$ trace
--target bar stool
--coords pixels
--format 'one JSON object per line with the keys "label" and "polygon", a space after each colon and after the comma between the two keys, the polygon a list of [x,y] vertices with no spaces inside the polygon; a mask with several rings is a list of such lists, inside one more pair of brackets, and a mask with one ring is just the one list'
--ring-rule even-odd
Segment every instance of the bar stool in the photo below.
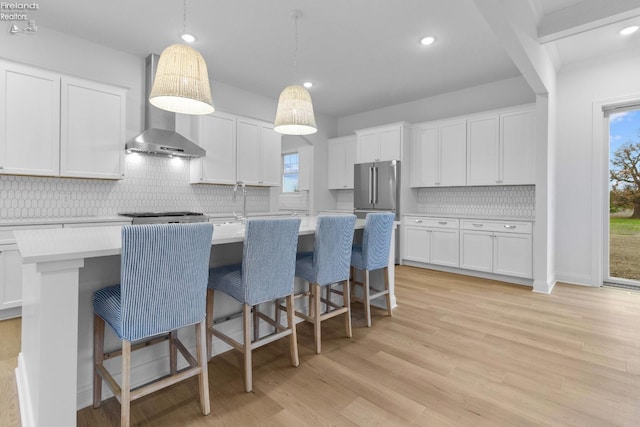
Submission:
{"label": "bar stool", "polygon": [[[367,327],[371,327],[371,300],[385,296],[388,316],[392,316],[391,297],[389,290],[389,277],[388,268],[391,239],[395,217],[394,213],[367,213],[363,234],[362,245],[354,245],[352,249],[351,262],[352,286],[363,286],[363,298],[356,297],[353,291],[352,300],[363,302]],[[370,272],[379,269],[383,269],[384,281],[384,289],[380,291],[370,287]],[[363,271],[363,278],[362,282],[355,280],[355,269]]]}
{"label": "bar stool", "polygon": [[[218,267],[210,270],[207,297],[207,354],[211,358],[212,336],[214,335],[244,355],[244,379],[246,391],[252,392],[252,351],[262,346],[289,335],[291,364],[295,367],[299,365],[296,331],[293,312],[288,317],[286,327],[259,310],[259,304],[286,297],[288,307],[293,307],[293,293],[296,252],[299,228],[301,221],[299,217],[285,219],[250,219],[246,221],[242,264]],[[214,327],[214,295],[218,290],[231,296],[243,305],[243,343],[238,342]],[[276,328],[276,332],[265,337],[259,338],[259,318]],[[250,317],[253,309],[254,328],[253,341],[251,335],[252,323]]]}
{"label": "bar stool", "polygon": [[[94,318],[94,379],[93,407],[98,408],[101,403],[103,379],[121,403],[121,426],[129,426],[131,401],[193,376],[198,376],[201,412],[205,415],[210,414],[207,362],[205,351],[205,299],[213,226],[208,223],[185,224],[124,225],[122,231],[121,284],[97,290],[93,296]],[[135,389],[131,389],[131,352],[168,339],[170,350],[170,375]],[[176,329],[195,324],[196,336],[196,352],[195,359],[178,339]],[[122,342],[122,350],[104,353],[105,322],[111,327]],[[103,361],[120,355],[122,359],[122,378],[120,386],[103,365]],[[177,349],[189,364],[188,368],[177,370]]]}
{"label": "bar stool", "polygon": [[[314,251],[310,253],[302,253],[298,255],[295,275],[308,282],[308,292],[299,295],[309,295],[309,303],[308,314],[296,310],[295,314],[314,325],[314,338],[317,355],[321,352],[321,322],[338,315],[345,314],[345,329],[347,337],[352,337],[350,306],[349,263],[356,219],[355,215],[331,215],[318,217],[314,237]],[[332,291],[343,295],[343,305],[338,305],[331,300],[331,286],[342,284],[342,291]],[[321,293],[323,287],[328,290],[327,297],[322,298]],[[326,308],[325,313],[321,312],[321,303],[324,303]]]}

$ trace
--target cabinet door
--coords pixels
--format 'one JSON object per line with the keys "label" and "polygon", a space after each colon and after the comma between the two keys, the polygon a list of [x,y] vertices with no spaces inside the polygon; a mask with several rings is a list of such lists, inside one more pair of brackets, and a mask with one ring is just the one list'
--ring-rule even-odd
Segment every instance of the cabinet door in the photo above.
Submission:
{"label": "cabinet door", "polygon": [[259,185],[260,177],[261,160],[260,137],[261,127],[259,123],[238,118],[236,131],[237,133],[237,180],[242,181],[246,184]]}
{"label": "cabinet door", "polygon": [[532,236],[527,234],[503,233],[494,233],[494,259],[493,272],[499,274],[528,278],[532,278]]}
{"label": "cabinet door", "polygon": [[410,187],[429,187],[439,185],[440,181],[439,177],[438,144],[438,127],[434,124],[433,126],[416,128],[414,130],[411,144],[410,169]]}
{"label": "cabinet door", "polygon": [[439,185],[448,186],[462,186],[466,184],[466,165],[467,137],[466,119],[461,121],[451,122],[441,124],[439,128],[439,155],[440,159],[439,166],[440,174]]}
{"label": "cabinet door", "polygon": [[61,86],[60,171],[60,176],[111,179],[122,179],[124,175],[124,149],[123,143],[125,139],[125,90],[83,80],[63,77]]}
{"label": "cabinet door", "polygon": [[356,162],[356,140],[355,136],[351,136],[345,140],[344,145],[344,149],[345,167],[342,176],[342,187],[345,189],[354,189],[354,165]]}
{"label": "cabinet door", "polygon": [[359,134],[357,137],[357,163],[362,163],[373,162],[379,160],[380,156],[379,151],[379,137],[378,133],[369,133],[367,134]]}
{"label": "cabinet door", "polygon": [[272,127],[262,125],[260,137],[260,178],[257,182],[261,185],[270,186],[281,186],[281,134],[274,131]]}
{"label": "cabinet door", "polygon": [[236,180],[236,121],[235,117],[219,113],[197,117],[198,136],[194,139],[200,146],[206,150],[206,156],[198,159],[191,159],[191,183],[234,184]]}
{"label": "cabinet door", "polygon": [[60,77],[50,72],[20,65],[0,62],[0,173],[27,175],[59,176],[60,144]]}
{"label": "cabinet door", "polygon": [[491,272],[493,268],[493,238],[491,233],[468,231],[462,230],[460,240],[460,267],[473,270]]}
{"label": "cabinet door", "polygon": [[459,230],[437,229],[432,229],[430,232],[430,263],[440,265],[455,267],[459,267]]}
{"label": "cabinet door", "polygon": [[502,114],[500,118],[501,140],[501,173],[500,180],[502,184],[507,184],[511,185],[520,184],[534,184],[535,182],[534,118],[534,114],[532,110],[528,110]]}
{"label": "cabinet door", "polygon": [[404,238],[404,259],[418,262],[429,263],[429,229],[422,227],[405,227]]}
{"label": "cabinet door", "polygon": [[393,129],[381,131],[379,135],[379,161],[397,160],[401,160],[401,130],[399,129]]}
{"label": "cabinet door", "polygon": [[499,158],[498,150],[499,146],[499,121],[497,115],[488,116],[470,119],[467,122],[467,185],[494,185],[498,184],[499,178],[498,174]]}
{"label": "cabinet door", "polygon": [[298,149],[299,159],[299,179],[298,188],[301,192],[305,190],[307,191],[311,190],[311,179],[313,172],[313,147],[302,147]]}
{"label": "cabinet door", "polygon": [[3,309],[20,306],[22,299],[22,260],[17,245],[4,245],[0,246],[0,309]]}

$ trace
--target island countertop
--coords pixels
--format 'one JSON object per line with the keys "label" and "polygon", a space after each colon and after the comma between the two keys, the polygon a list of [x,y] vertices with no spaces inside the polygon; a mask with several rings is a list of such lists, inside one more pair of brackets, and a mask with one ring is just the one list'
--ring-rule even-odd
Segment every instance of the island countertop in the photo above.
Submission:
{"label": "island countertop", "polygon": [[[24,264],[98,257],[116,255],[121,254],[121,226],[101,226],[100,227],[68,228],[26,230],[14,231],[15,238],[23,260]],[[231,223],[229,224],[215,224],[212,241],[212,245],[240,242],[244,239],[244,223]],[[301,217],[299,235],[314,234],[317,217]],[[360,219],[356,223],[356,229],[364,228],[364,220]]]}

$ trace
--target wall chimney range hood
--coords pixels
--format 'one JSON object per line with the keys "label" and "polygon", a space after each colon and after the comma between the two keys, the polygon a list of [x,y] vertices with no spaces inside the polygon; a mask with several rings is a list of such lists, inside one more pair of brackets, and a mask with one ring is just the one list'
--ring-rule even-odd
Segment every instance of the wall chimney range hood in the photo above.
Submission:
{"label": "wall chimney range hood", "polygon": [[151,54],[146,58],[145,93],[145,129],[142,133],[126,142],[125,147],[126,151],[166,157],[175,157],[194,158],[206,156],[206,151],[196,144],[175,131],[175,113],[160,109],[153,106],[148,101],[156,71],[159,58],[158,54]]}

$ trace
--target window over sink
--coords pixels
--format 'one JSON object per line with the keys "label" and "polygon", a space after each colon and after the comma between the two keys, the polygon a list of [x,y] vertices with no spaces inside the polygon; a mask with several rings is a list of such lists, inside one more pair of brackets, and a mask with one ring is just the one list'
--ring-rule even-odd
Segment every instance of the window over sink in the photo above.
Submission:
{"label": "window over sink", "polygon": [[282,155],[282,193],[295,193],[299,191],[299,156],[298,151],[294,153],[286,153]]}

